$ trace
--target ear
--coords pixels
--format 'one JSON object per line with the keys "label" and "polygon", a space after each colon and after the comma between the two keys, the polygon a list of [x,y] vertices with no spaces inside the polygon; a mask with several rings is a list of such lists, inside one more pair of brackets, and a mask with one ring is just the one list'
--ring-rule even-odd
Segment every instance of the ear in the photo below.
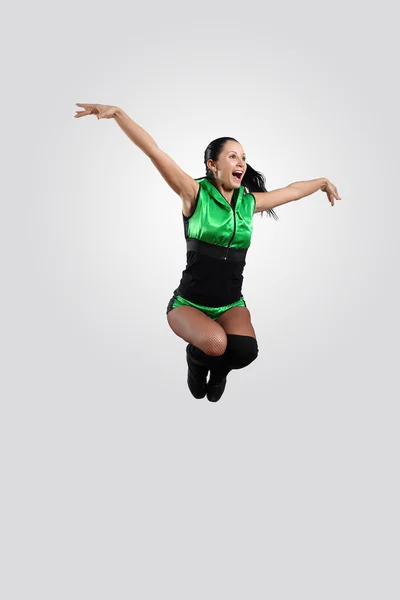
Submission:
{"label": "ear", "polygon": [[207,166],[210,170],[214,170],[212,169],[216,168],[215,162],[211,159],[210,158],[207,162]]}

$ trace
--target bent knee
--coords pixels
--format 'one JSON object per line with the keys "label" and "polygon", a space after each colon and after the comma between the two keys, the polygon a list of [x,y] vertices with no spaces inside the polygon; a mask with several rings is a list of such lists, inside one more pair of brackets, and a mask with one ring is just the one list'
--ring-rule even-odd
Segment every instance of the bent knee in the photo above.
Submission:
{"label": "bent knee", "polygon": [[211,356],[220,356],[224,354],[227,348],[227,335],[223,333],[213,334],[209,335],[204,338],[201,345],[203,351],[207,354]]}
{"label": "bent knee", "polygon": [[229,359],[233,369],[239,369],[249,365],[257,358],[259,353],[257,340],[254,337],[230,334],[227,334],[227,354],[229,354]]}

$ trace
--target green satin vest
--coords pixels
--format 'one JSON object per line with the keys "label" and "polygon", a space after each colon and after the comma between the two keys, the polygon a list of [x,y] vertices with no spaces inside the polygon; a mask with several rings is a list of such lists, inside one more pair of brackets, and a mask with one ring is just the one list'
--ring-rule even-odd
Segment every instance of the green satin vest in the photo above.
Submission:
{"label": "green satin vest", "polygon": [[253,216],[255,208],[255,197],[250,193],[246,193],[243,185],[233,191],[232,206],[211,182],[206,177],[196,179],[200,186],[196,208],[191,217],[184,217],[186,238],[194,238],[207,243],[225,247],[246,249],[250,247],[253,225]]}

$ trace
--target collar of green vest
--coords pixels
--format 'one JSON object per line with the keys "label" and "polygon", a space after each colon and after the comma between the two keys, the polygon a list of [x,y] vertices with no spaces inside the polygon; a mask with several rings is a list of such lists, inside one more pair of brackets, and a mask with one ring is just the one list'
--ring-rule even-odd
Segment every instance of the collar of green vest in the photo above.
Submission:
{"label": "collar of green vest", "polygon": [[[230,204],[214,184],[210,180],[205,177],[196,179],[202,187],[205,187],[210,195],[216,200],[224,203],[230,206]],[[232,197],[232,203],[236,206],[241,199],[243,195],[245,190],[244,185],[239,188],[234,189]]]}

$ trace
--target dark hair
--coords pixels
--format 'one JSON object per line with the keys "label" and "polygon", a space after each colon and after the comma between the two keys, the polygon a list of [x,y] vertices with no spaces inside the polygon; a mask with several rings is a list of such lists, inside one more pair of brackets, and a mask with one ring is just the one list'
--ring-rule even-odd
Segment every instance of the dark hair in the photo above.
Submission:
{"label": "dark hair", "polygon": [[[208,168],[207,163],[210,159],[214,161],[218,160],[218,158],[226,142],[230,140],[240,143],[235,138],[229,137],[221,137],[212,141],[207,147],[204,153],[204,162],[206,169],[206,178],[213,182],[216,179],[212,170]],[[268,191],[265,186],[265,177],[262,173],[255,170],[246,162],[247,168],[245,174],[242,180],[242,185],[246,188],[246,193],[257,192],[266,192]],[[280,220],[276,214],[273,209],[267,209],[268,216],[272,217],[276,220]],[[260,216],[263,216],[264,211],[262,211]]]}

